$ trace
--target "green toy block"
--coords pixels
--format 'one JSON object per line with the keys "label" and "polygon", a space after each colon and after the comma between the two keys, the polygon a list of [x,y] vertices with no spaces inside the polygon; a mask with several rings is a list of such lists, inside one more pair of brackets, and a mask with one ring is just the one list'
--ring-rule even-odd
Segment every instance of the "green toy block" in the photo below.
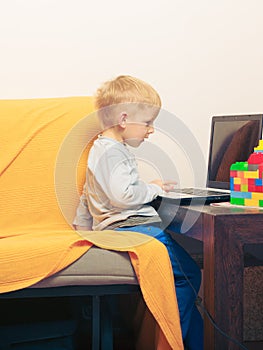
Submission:
{"label": "green toy block", "polygon": [[245,198],[235,198],[231,197],[230,199],[230,203],[234,205],[244,205],[245,203]]}
{"label": "green toy block", "polygon": [[247,171],[248,169],[248,162],[237,162],[235,163],[230,166],[230,170],[243,171]]}

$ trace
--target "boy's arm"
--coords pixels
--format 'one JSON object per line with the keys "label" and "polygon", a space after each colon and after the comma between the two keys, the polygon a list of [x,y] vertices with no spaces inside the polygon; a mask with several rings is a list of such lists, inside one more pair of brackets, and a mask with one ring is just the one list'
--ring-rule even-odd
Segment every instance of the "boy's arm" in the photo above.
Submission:
{"label": "boy's arm", "polygon": [[87,204],[86,196],[83,193],[80,198],[80,202],[77,209],[75,219],[74,217],[73,226],[76,230],[92,230],[93,220],[93,219],[89,211]]}
{"label": "boy's arm", "polygon": [[163,192],[161,184],[157,183],[147,183],[141,180],[139,177],[138,171],[136,166],[132,167],[127,164],[127,158],[122,159],[118,154],[111,154],[103,158],[103,161],[99,162],[99,166],[97,166],[95,174],[96,179],[103,190],[109,199],[112,205],[122,208],[137,208],[137,207],[150,202],[160,194]]}
{"label": "boy's arm", "polygon": [[104,193],[110,202],[112,206],[125,209],[136,209],[150,202],[164,191],[169,190],[169,182],[164,182],[161,180],[155,180],[150,183],[146,183],[140,179],[136,161],[134,157],[127,154],[116,147],[113,147],[103,153],[101,157],[95,162],[94,157],[90,161],[90,174],[93,178],[90,179],[90,183],[94,184],[93,192],[98,190],[98,197],[100,192]]}

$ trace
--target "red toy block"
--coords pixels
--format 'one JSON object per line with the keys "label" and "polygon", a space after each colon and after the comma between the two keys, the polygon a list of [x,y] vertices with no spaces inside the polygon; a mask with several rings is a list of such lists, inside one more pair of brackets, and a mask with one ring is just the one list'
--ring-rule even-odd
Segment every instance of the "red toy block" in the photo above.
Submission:
{"label": "red toy block", "polygon": [[239,184],[234,184],[234,191],[239,191],[237,192],[241,191],[241,185]]}
{"label": "red toy block", "polygon": [[235,170],[230,170],[230,177],[237,177],[237,171]]}
{"label": "red toy block", "polygon": [[263,163],[263,153],[261,152],[255,152],[251,154],[248,160],[248,164],[258,164]]}
{"label": "red toy block", "polygon": [[253,179],[249,178],[248,181],[248,191],[251,192],[256,192],[256,190],[255,179]]}

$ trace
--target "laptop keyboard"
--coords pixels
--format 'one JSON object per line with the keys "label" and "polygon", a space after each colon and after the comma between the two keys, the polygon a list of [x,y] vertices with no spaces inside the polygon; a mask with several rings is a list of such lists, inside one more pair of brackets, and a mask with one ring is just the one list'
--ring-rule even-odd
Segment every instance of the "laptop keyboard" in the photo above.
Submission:
{"label": "laptop keyboard", "polygon": [[204,196],[217,195],[221,195],[225,193],[223,192],[222,192],[214,190],[210,190],[194,188],[181,188],[177,189],[174,189],[173,192],[187,194],[191,195]]}

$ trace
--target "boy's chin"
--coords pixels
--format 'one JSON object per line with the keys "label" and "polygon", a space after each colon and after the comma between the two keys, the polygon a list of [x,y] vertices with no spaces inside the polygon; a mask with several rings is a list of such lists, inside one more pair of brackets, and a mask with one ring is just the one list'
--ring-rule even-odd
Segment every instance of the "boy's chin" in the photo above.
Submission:
{"label": "boy's chin", "polygon": [[140,146],[142,142],[143,144],[144,140],[145,139],[128,139],[130,140],[126,140],[126,143],[130,146],[136,148]]}

